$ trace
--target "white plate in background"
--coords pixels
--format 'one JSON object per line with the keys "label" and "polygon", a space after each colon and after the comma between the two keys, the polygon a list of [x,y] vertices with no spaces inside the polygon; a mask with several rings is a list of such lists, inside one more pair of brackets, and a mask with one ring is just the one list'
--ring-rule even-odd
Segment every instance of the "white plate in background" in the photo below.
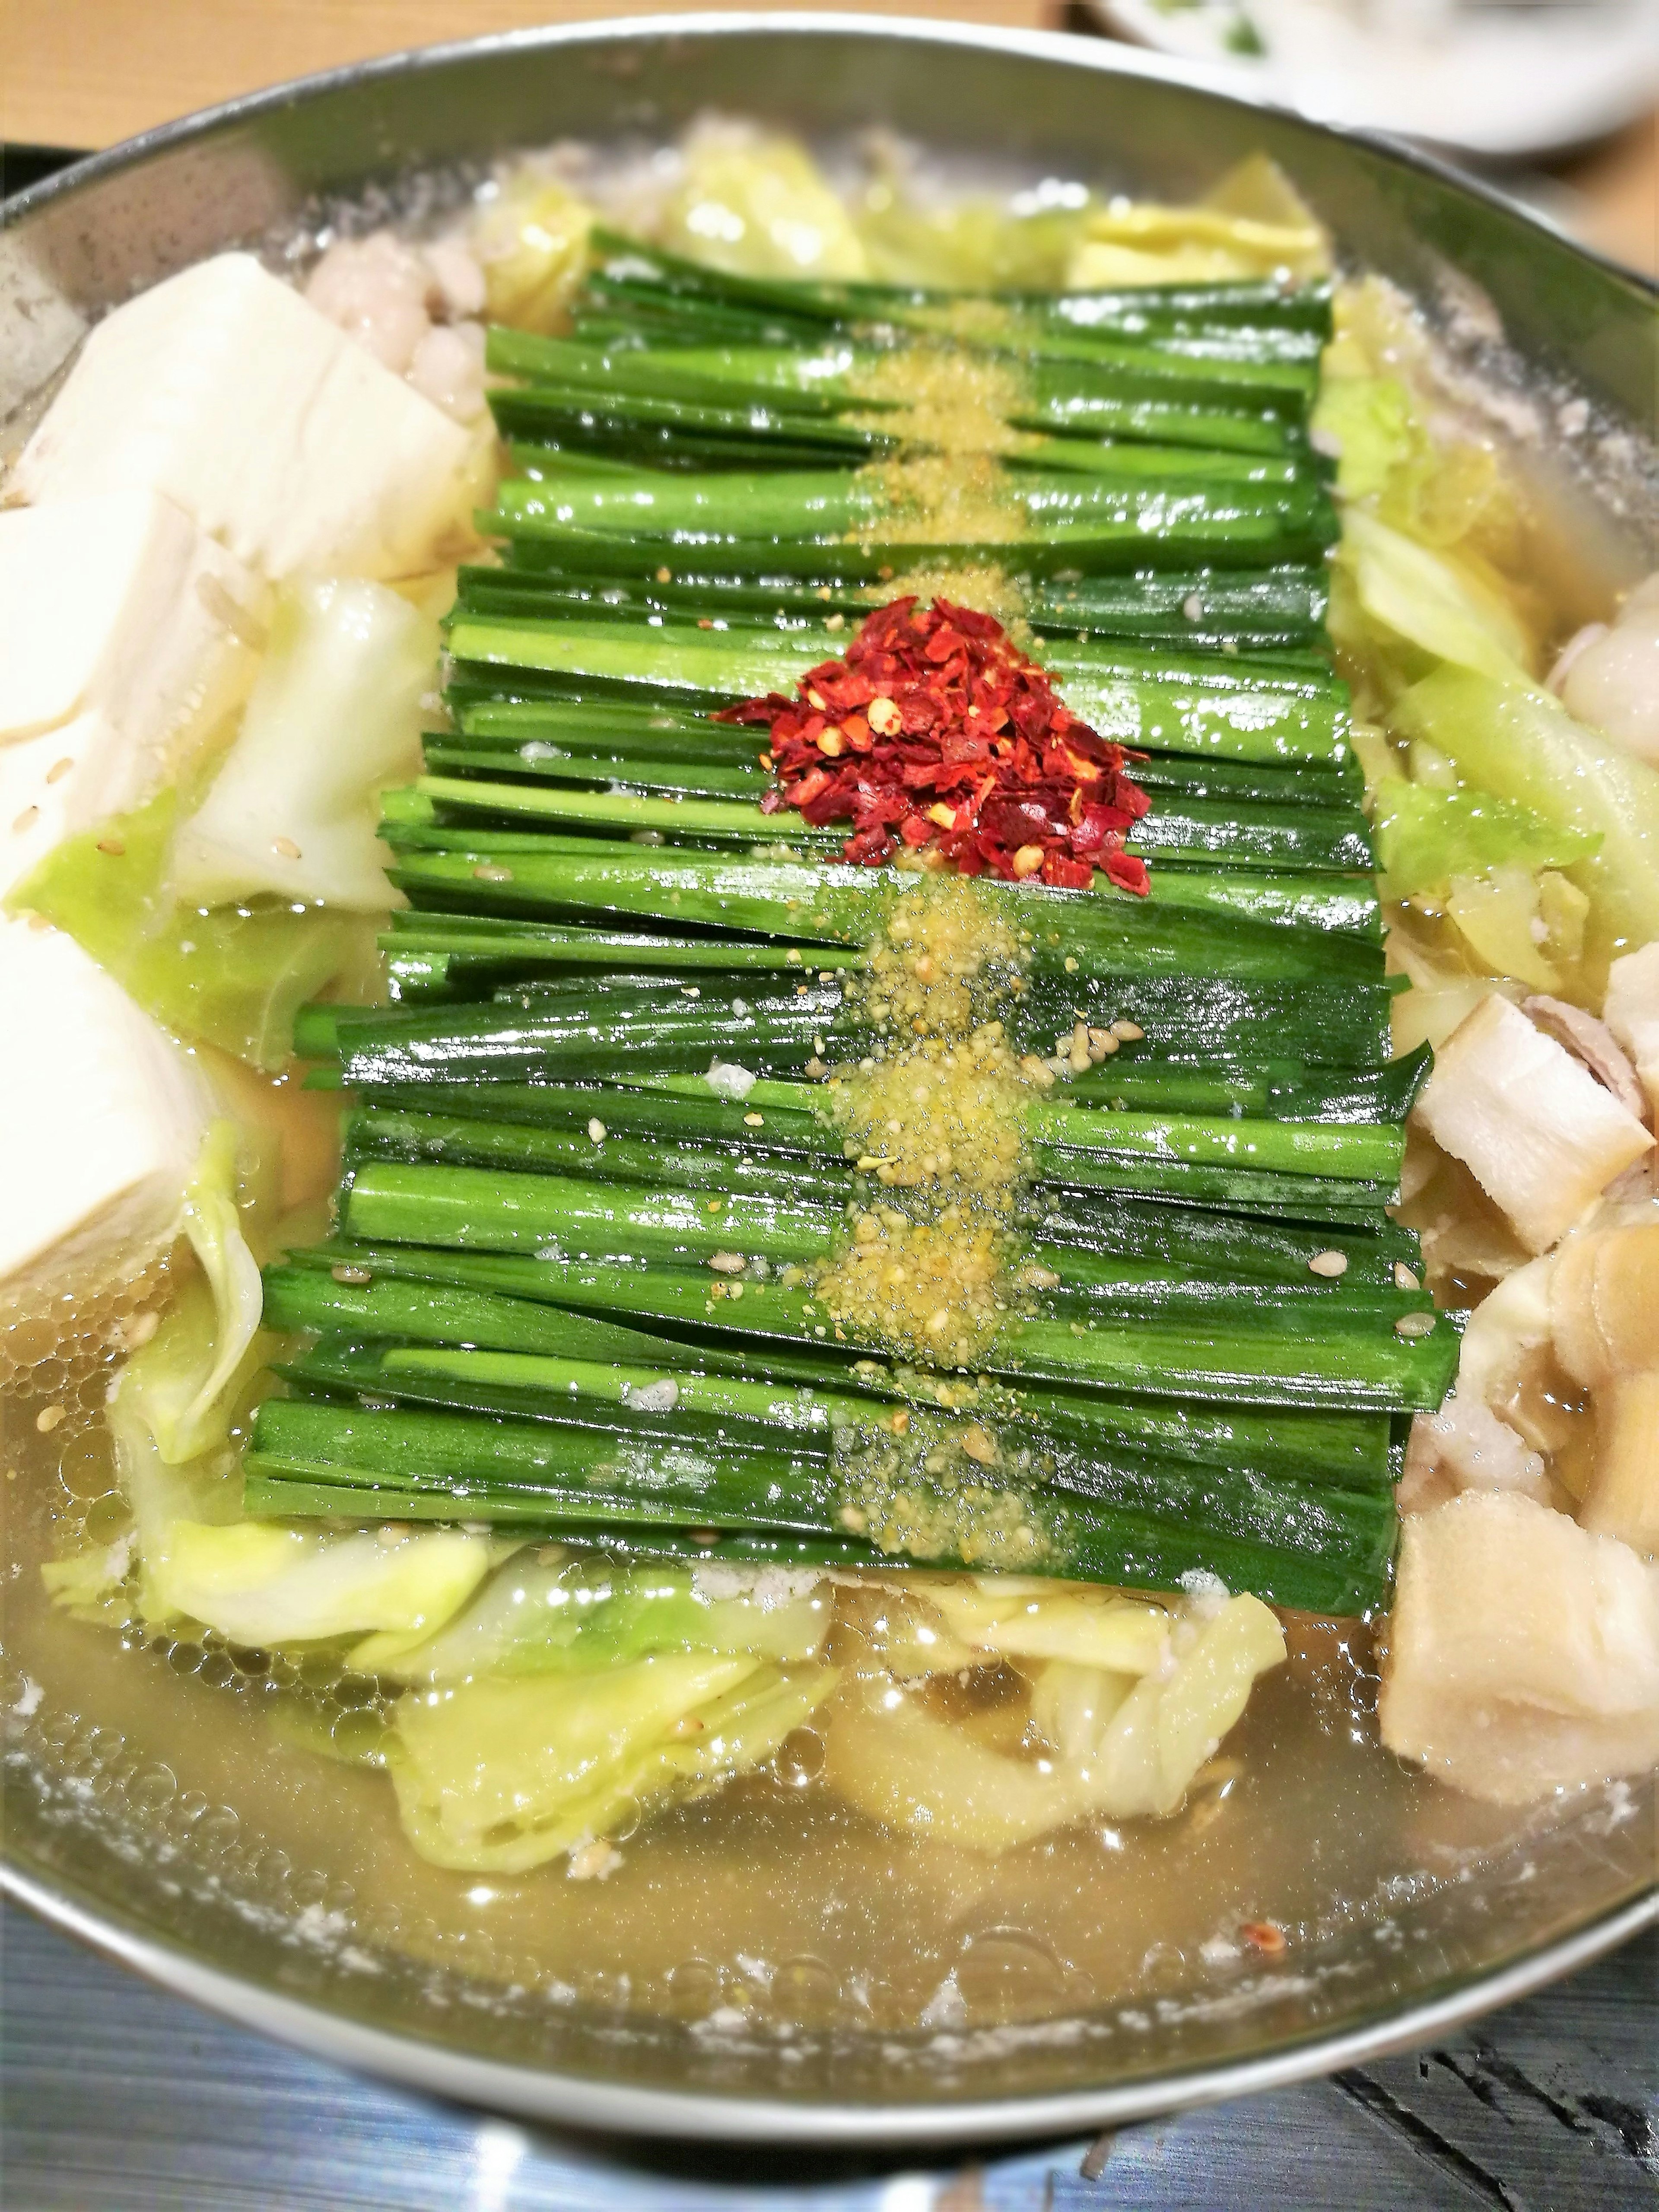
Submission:
{"label": "white plate in background", "polygon": [[1323,121],[1386,131],[1498,160],[1534,155],[1589,141],[1633,120],[1659,100],[1659,0],[1090,0],[1103,25],[1122,38],[1183,58],[1229,65],[1260,97]]}

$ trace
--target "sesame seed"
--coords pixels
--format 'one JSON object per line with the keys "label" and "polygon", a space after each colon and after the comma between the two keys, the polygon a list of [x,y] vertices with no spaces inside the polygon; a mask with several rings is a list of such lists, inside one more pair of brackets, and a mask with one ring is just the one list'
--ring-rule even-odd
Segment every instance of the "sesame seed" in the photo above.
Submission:
{"label": "sesame seed", "polygon": [[32,805],[22,809],[13,821],[12,829],[15,834],[20,834],[31,828],[39,818],[40,811],[38,805]]}
{"label": "sesame seed", "polygon": [[301,848],[294,840],[285,836],[279,836],[272,840],[272,851],[279,856],[292,860],[298,860],[301,856]]}
{"label": "sesame seed", "polygon": [[363,1267],[343,1264],[332,1267],[330,1271],[332,1279],[340,1284],[350,1285],[366,1285],[373,1282],[372,1271]]}
{"label": "sesame seed", "polygon": [[126,848],[124,841],[117,837],[109,837],[97,842],[96,848],[99,852],[112,857],[124,857]]}
{"label": "sesame seed", "polygon": [[734,1275],[741,1273],[746,1263],[743,1254],[728,1251],[718,1251],[710,1256],[708,1264],[712,1270],[723,1275]]}
{"label": "sesame seed", "polygon": [[743,1116],[744,1125],[752,1127],[763,1127],[763,1117],[759,1112],[750,1112]]}
{"label": "sesame seed", "polygon": [[1434,1315],[1422,1312],[1413,1312],[1399,1317],[1395,1325],[1395,1334],[1402,1339],[1413,1340],[1425,1337],[1432,1331],[1435,1325]]}
{"label": "sesame seed", "polygon": [[596,1117],[591,1118],[587,1125],[587,1133],[590,1139],[596,1145],[602,1143],[605,1139],[607,1133],[605,1126],[601,1121]]}
{"label": "sesame seed", "polygon": [[72,769],[74,763],[71,757],[65,756],[60,757],[46,774],[46,781],[48,785],[54,785]]}
{"label": "sesame seed", "polygon": [[1313,1255],[1309,1263],[1310,1272],[1330,1279],[1339,1278],[1346,1273],[1349,1264],[1348,1255],[1340,1250],[1326,1249]]}
{"label": "sesame seed", "polygon": [[1415,1291],[1420,1288],[1419,1278],[1411,1267],[1401,1262],[1395,1262],[1393,1272],[1395,1283],[1397,1288],[1407,1291]]}
{"label": "sesame seed", "polygon": [[64,1407],[54,1405],[44,1408],[37,1417],[35,1425],[38,1431],[43,1434],[51,1433],[66,1418]]}

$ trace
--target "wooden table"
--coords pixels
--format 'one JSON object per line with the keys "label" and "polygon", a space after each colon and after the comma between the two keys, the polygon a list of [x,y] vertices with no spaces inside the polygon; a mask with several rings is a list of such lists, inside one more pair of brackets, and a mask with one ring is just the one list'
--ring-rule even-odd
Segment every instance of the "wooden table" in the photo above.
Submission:
{"label": "wooden table", "polygon": [[[11,0],[0,28],[0,140],[28,146],[95,149],[199,106],[283,78],[422,43],[556,20],[662,12],[667,0]],[[1602,251],[1659,276],[1659,112],[1599,149],[1553,166],[1542,198],[1553,215]],[[1090,16],[1075,0],[827,0],[827,3],[872,13],[900,12],[1030,27],[1088,27]],[[807,0],[767,0],[774,9],[797,9]]]}

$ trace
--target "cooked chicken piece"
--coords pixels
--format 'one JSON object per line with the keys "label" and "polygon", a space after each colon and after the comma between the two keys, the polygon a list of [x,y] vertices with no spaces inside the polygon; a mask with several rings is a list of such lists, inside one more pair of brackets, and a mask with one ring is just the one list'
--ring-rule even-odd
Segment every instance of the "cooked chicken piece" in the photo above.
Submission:
{"label": "cooked chicken piece", "polygon": [[1382,1741],[1391,1749],[1473,1795],[1499,1803],[1523,1803],[1549,1792],[1645,1770],[1659,1757],[1659,1570],[1617,1540],[1581,1528],[1568,1516],[1516,1495],[1474,1490],[1405,1522],[1380,1703]]}
{"label": "cooked chicken piece", "polygon": [[1604,1008],[1605,1024],[1633,1063],[1649,1102],[1650,1118],[1659,1115],[1659,939],[1637,951],[1625,956],[1611,963]]}
{"label": "cooked chicken piece", "polygon": [[1580,1218],[1613,1179],[1644,1154],[1655,1141],[1645,1127],[1571,1053],[1495,993],[1463,1021],[1444,1045],[1416,1111],[1441,1148],[1464,1161],[1532,1252],[1544,1252]]}

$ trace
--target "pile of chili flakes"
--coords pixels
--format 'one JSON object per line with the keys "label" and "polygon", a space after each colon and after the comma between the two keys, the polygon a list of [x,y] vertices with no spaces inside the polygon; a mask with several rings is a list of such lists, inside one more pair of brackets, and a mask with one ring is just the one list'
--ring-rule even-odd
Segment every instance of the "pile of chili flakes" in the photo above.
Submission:
{"label": "pile of chili flakes", "polygon": [[775,693],[721,711],[716,720],[770,728],[769,763],[778,781],[761,803],[769,814],[795,808],[813,826],[852,822],[842,857],[873,866],[902,847],[933,847],[962,873],[1086,889],[1097,866],[1121,889],[1144,896],[1150,886],[1145,863],[1124,852],[1123,837],[1151,803],[1124,770],[1132,756],[1071,715],[1042,669],[1025,658],[992,616],[938,599],[927,609],[905,597],[878,609],[862,623],[842,659],[826,661],[799,679],[795,700]]}

